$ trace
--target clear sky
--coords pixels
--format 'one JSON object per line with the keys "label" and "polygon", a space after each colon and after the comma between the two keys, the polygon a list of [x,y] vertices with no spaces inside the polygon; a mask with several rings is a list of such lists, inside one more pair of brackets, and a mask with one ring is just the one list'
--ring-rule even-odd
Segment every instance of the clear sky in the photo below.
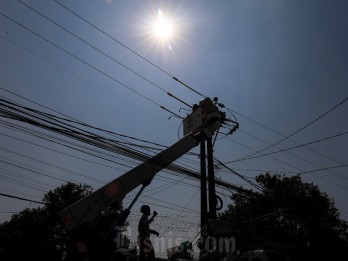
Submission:
{"label": "clear sky", "polygon": [[[254,177],[264,171],[289,175],[302,174],[303,180],[316,184],[334,200],[344,219],[348,220],[348,207],[346,201],[348,193],[348,140],[347,136],[348,86],[348,2],[343,0],[307,0],[283,1],[277,0],[181,1],[51,0],[43,1],[25,0],[21,1],[3,0],[0,4],[0,96],[40,110],[49,111],[15,95],[24,97],[94,126],[168,146],[182,137],[181,121],[159,107],[163,106],[182,116],[186,116],[185,105],[166,95],[167,91],[189,104],[197,103],[203,98],[171,78],[176,77],[207,97],[218,97],[220,102],[233,111],[240,125],[239,131],[230,136],[219,135],[214,146],[215,157],[223,162],[234,161],[270,146],[290,135],[295,134],[263,152],[269,153],[325,139],[307,146],[256,158],[229,163],[229,167],[248,177]],[[0,128],[1,151],[0,192],[37,200],[46,192],[63,183],[3,162],[9,162],[33,170],[39,170],[90,184],[96,188],[102,186],[52,166],[57,166],[108,182],[122,174],[127,169],[114,164],[115,169],[83,161],[36,146],[25,141],[45,146],[104,164],[105,161],[6,128],[2,121]],[[148,189],[167,188],[142,201],[163,205],[158,199],[172,203],[169,208],[152,206],[160,213],[157,228],[165,236],[170,231],[180,230],[174,237],[187,237],[183,231],[193,223],[199,223],[199,195],[196,181],[186,180],[162,172],[160,179],[155,179]],[[0,197],[0,221],[9,220],[12,212],[17,212],[26,207],[39,206],[33,203]],[[218,170],[216,176],[237,185],[248,187],[243,180],[226,171]],[[139,203],[134,208],[131,225],[137,222]],[[226,207],[230,192],[221,189]],[[165,24],[160,28],[156,27],[158,20]],[[168,178],[179,180],[173,185]],[[25,158],[17,153],[37,159]]]}

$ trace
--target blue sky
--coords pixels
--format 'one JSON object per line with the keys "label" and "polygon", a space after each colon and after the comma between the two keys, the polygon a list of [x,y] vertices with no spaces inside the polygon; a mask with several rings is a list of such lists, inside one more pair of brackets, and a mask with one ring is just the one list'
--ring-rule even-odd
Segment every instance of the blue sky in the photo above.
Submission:
{"label": "blue sky", "polygon": [[[36,106],[4,90],[7,90],[92,125],[131,136],[169,146],[182,137],[179,118],[169,118],[170,114],[159,107],[161,105],[185,117],[184,105],[166,94],[167,90],[190,105],[196,103],[202,98],[169,77],[173,75],[207,97],[214,97],[234,111],[241,128],[231,136],[218,138],[214,148],[215,156],[223,162],[234,161],[264,148],[282,139],[276,132],[286,136],[302,128],[348,97],[348,2],[339,0],[327,1],[322,0],[292,1],[267,0],[263,1],[125,1],[59,0],[60,6],[56,1],[6,0],[0,2],[0,95],[28,106]],[[290,151],[292,156],[285,152],[228,164],[241,174],[253,177],[263,171],[289,175],[347,164],[348,136],[342,136]],[[124,172],[83,162],[1,135],[1,146],[12,151],[32,156],[39,160],[107,181],[111,180]],[[291,137],[296,143],[288,139],[265,151],[270,152],[303,144],[346,132],[348,128],[347,114],[348,102],[345,102],[322,118]],[[302,175],[304,180],[316,184],[334,200],[344,219],[348,219],[348,207],[345,201],[348,192],[347,167],[312,172]],[[199,189],[178,184],[152,196],[190,209],[199,210]],[[159,11],[172,21],[176,33],[171,39],[160,40],[152,35],[151,22],[159,16]],[[44,192],[1,178],[0,191],[39,200]],[[36,204],[1,197],[0,221],[8,220],[11,216],[7,212],[16,212]],[[2,150],[1,157],[57,174],[56,169]],[[14,171],[17,179],[27,177],[56,186],[61,183],[2,164],[2,172]],[[1,133],[63,150],[59,146],[12,131],[0,126]],[[216,175],[226,181],[247,187],[244,181],[221,169]],[[157,208],[165,223],[165,216],[178,217],[180,211]],[[155,179],[149,189],[164,185],[165,181]],[[187,214],[187,220],[197,223],[199,216]],[[62,4],[91,23],[87,22],[65,9]],[[142,56],[158,67],[153,66],[137,55]],[[198,185],[196,181],[187,180],[191,184]],[[163,173],[165,177],[180,179]],[[154,204],[156,199],[147,201]]]}

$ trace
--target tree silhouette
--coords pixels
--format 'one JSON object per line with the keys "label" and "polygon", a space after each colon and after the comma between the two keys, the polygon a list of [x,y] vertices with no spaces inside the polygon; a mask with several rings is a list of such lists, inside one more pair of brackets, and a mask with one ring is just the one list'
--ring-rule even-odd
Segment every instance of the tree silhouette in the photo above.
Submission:
{"label": "tree silhouette", "polygon": [[[10,221],[0,224],[0,261],[15,260],[56,260],[62,261],[77,260],[75,247],[69,244],[69,239],[58,213],[66,207],[84,197],[92,192],[92,187],[82,184],[67,183],[44,195],[43,202],[45,203],[44,207],[30,209],[26,209],[17,214],[13,215]],[[102,213],[105,221],[110,223],[116,219],[117,215],[116,209],[107,209]]]}
{"label": "tree silhouette", "polygon": [[332,200],[316,186],[312,184],[304,183],[299,176],[287,177],[267,173],[259,175],[256,179],[257,183],[263,188],[262,192],[248,194],[236,193],[232,195],[233,204],[229,205],[227,210],[219,215],[220,219],[230,222],[234,228],[237,247],[242,250],[246,250],[261,247],[274,248],[283,252],[287,253],[291,260],[334,260],[334,258],[340,258],[340,260],[348,260],[348,224],[339,219],[339,213]]}

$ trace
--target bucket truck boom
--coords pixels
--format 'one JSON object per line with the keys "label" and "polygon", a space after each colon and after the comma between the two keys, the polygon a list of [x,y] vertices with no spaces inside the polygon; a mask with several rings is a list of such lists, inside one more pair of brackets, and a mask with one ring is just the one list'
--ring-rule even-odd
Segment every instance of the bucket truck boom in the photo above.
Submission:
{"label": "bucket truck boom", "polygon": [[[184,137],[174,144],[153,157],[144,162],[80,200],[60,212],[60,216],[64,224],[67,231],[78,234],[86,228],[93,228],[101,211],[111,206],[121,206],[122,200],[126,195],[137,187],[141,185],[143,186],[134,201],[136,200],[141,192],[151,181],[155,175],[196,146],[202,141],[211,137],[225,120],[225,113],[220,111],[214,102],[207,98],[203,98],[198,105],[194,105],[192,112],[183,121]],[[78,235],[75,243],[80,253],[86,252],[88,247],[85,243],[83,237]],[[129,213],[131,207],[129,207],[120,219],[117,225],[122,226]]]}

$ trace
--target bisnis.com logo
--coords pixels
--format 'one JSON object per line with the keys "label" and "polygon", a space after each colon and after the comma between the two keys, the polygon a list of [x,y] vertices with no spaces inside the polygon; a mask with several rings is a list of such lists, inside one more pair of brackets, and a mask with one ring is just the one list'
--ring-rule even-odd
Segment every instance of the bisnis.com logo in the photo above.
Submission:
{"label": "bisnis.com logo", "polygon": [[[174,237],[172,232],[168,232],[166,235],[155,239],[151,241],[149,237],[141,238],[137,237],[137,241],[138,247],[141,243],[145,246],[144,251],[151,251],[152,249],[156,249],[156,251],[161,253],[166,252],[171,249],[177,253],[185,251],[192,251],[192,242],[190,248],[187,244],[182,244],[186,238]],[[216,252],[230,254],[234,253],[236,249],[236,242],[234,237],[207,237],[205,238],[198,238],[194,245],[199,247],[200,251],[204,250],[211,253]],[[129,242],[129,238],[134,238],[134,232],[131,227],[127,227],[119,230],[116,236],[115,241],[116,248],[126,247]]]}

